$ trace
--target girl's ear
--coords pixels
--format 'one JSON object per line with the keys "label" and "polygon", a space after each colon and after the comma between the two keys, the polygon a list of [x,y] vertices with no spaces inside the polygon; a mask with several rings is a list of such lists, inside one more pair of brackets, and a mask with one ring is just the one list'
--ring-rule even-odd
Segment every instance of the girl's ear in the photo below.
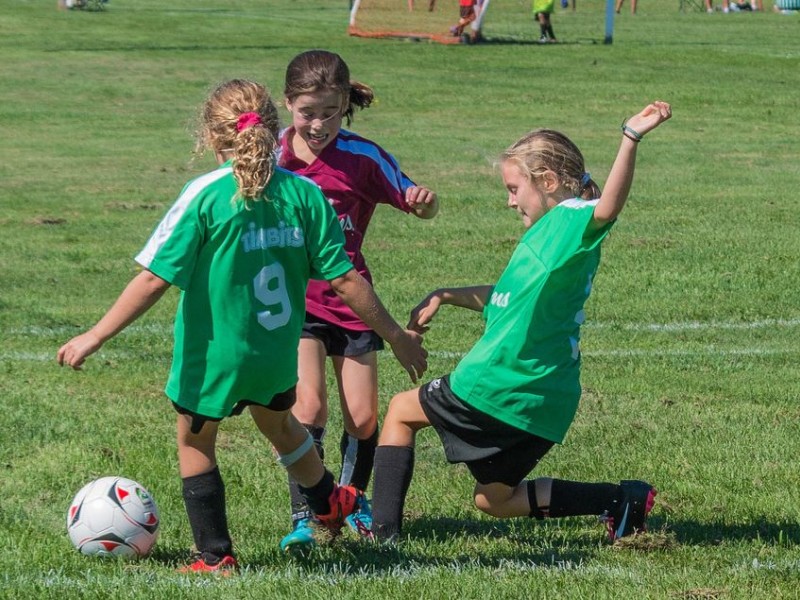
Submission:
{"label": "girl's ear", "polygon": [[550,170],[546,170],[540,177],[541,184],[544,192],[551,194],[555,193],[559,188],[561,184],[559,179],[555,172]]}
{"label": "girl's ear", "polygon": [[286,109],[291,112],[292,108],[291,107],[291,102],[288,97],[284,99],[284,104]]}

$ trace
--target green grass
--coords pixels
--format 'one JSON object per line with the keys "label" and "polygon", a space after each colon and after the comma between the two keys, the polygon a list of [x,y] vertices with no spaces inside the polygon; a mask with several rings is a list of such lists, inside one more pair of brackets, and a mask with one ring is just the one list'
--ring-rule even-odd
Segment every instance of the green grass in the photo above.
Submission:
{"label": "green grass", "polygon": [[[613,45],[603,45],[602,0],[581,0],[576,13],[557,11],[552,22],[562,44],[540,48],[527,1],[494,2],[485,32],[495,43],[469,48],[346,37],[346,2],[313,0],[162,2],[113,0],[103,13],[57,12],[54,2],[9,0],[0,6],[0,132],[0,414],[0,598],[520,598],[796,598],[800,561],[800,355],[799,244],[795,200],[800,184],[799,15],[678,13],[678,1],[642,0],[635,18],[625,9],[617,20]],[[642,142],[631,202],[607,243],[584,329],[584,400],[566,442],[543,460],[536,473],[593,482],[643,477],[661,489],[650,536],[634,546],[610,546],[593,519],[497,521],[471,508],[471,481],[464,467],[446,465],[438,439],[430,430],[419,435],[417,467],[406,508],[408,540],[394,549],[372,549],[349,537],[301,562],[280,555],[276,545],[289,526],[285,475],[247,417],[225,421],[220,438],[220,460],[228,491],[230,525],[244,569],[241,577],[221,581],[178,576],[173,570],[187,558],[191,538],[180,495],[172,411],[162,392],[171,354],[172,294],[94,357],[81,374],[58,369],[53,357],[60,344],[98,319],[134,273],[133,258],[188,177],[210,166],[208,158],[190,165],[192,118],[211,85],[241,75],[263,81],[281,97],[283,70],[292,55],[317,46],[342,53],[355,77],[375,87],[378,104],[357,116],[353,129],[384,144],[413,178],[436,189],[442,200],[441,216],[427,223],[379,209],[365,247],[381,296],[398,319],[435,286],[493,282],[505,264],[523,228],[510,210],[493,162],[500,151],[529,129],[546,126],[564,130],[582,149],[595,180],[604,181],[616,150],[620,121],[656,97],[674,103],[674,118]],[[152,558],[132,563],[86,559],[73,551],[65,534],[65,513],[71,497],[86,481],[110,473],[144,482],[159,503],[164,524]],[[447,373],[481,332],[480,316],[445,308],[428,337],[431,376]],[[381,405],[410,384],[401,369],[386,352],[381,358]],[[327,450],[332,468],[338,468],[338,418],[334,409]]]}

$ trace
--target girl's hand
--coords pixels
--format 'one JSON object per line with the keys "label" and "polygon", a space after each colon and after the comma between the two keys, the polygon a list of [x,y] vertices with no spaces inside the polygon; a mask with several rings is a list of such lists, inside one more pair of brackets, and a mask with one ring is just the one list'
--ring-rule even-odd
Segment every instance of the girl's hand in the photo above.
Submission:
{"label": "girl's hand", "polygon": [[102,344],[98,337],[91,330],[75,337],[62,346],[57,353],[57,360],[60,366],[66,365],[71,367],[75,370],[79,370],[87,357],[95,352],[100,348]]}
{"label": "girl's hand", "polygon": [[434,292],[428,296],[411,311],[410,319],[407,328],[418,333],[423,334],[429,330],[429,324],[441,306],[441,297]]}
{"label": "girl's hand", "polygon": [[648,132],[655,128],[672,116],[671,107],[668,103],[661,101],[656,101],[647,106],[643,110],[626,121],[625,126],[633,130],[641,136],[643,136]]}
{"label": "girl's hand", "polygon": [[403,367],[406,369],[413,383],[416,383],[422,376],[427,369],[427,351],[422,347],[423,339],[419,333],[411,330],[403,330],[402,335],[394,339],[390,342],[391,348],[394,354]]}
{"label": "girl's hand", "polygon": [[406,189],[405,200],[407,204],[417,216],[425,219],[433,217],[438,211],[438,201],[436,193],[423,186],[414,186]]}

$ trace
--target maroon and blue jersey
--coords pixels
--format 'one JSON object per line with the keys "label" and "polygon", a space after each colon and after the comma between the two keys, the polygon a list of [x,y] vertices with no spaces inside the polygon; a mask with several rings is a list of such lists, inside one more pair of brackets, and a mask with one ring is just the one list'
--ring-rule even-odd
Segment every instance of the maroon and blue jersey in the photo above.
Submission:
{"label": "maroon and blue jersey", "polygon": [[[373,142],[346,130],[340,130],[337,138],[327,145],[310,165],[295,155],[289,142],[294,131],[290,126],[281,135],[279,165],[297,174],[310,179],[318,185],[334,209],[345,237],[345,250],[357,271],[371,283],[372,279],[362,252],[362,244],[373,213],[378,204],[388,204],[405,212],[412,212],[405,200],[405,190],[416,185],[401,170],[395,158]],[[309,314],[350,330],[364,331],[370,329],[335,293],[327,281],[310,280],[306,297],[306,309]]]}

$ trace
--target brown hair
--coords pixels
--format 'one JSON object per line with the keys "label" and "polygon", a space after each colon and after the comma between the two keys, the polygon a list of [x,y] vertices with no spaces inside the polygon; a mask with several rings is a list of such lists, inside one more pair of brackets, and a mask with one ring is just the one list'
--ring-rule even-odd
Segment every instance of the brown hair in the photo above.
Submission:
{"label": "brown hair", "polygon": [[583,155],[574,143],[562,133],[547,129],[540,129],[529,132],[501,153],[501,162],[509,161],[515,163],[532,181],[540,177],[548,170],[556,174],[562,186],[568,190],[576,197],[587,199],[599,198],[601,192],[596,183],[589,177],[584,181],[586,175]]}
{"label": "brown hair", "polygon": [[[233,151],[233,173],[238,185],[237,196],[247,200],[259,200],[274,171],[275,163],[275,150],[277,146],[279,133],[279,121],[276,107],[268,91],[264,86],[248,80],[234,79],[218,85],[209,96],[202,108],[200,128],[197,134],[196,151],[201,154],[206,148],[216,152]],[[237,127],[241,116],[246,113],[255,113],[258,117],[253,124],[245,128]]]}
{"label": "brown hair", "polygon": [[284,95],[289,101],[293,101],[302,94],[310,94],[328,90],[338,90],[342,95],[344,103],[342,115],[348,125],[350,125],[356,107],[363,109],[369,107],[374,99],[374,91],[367,85],[350,79],[349,68],[343,59],[337,54],[322,50],[310,50],[295,56],[289,64],[286,71]]}

